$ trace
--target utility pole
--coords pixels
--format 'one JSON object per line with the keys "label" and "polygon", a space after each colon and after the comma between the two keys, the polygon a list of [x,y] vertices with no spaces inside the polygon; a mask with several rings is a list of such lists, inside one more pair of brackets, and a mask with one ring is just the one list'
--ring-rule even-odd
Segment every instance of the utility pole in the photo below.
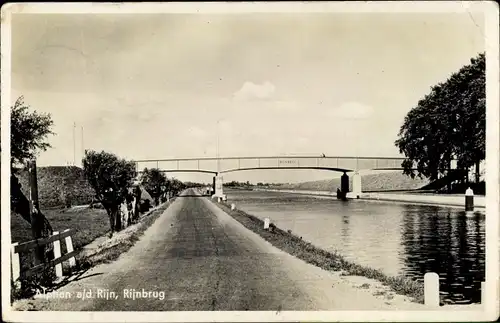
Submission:
{"label": "utility pole", "polygon": [[76,128],[76,122],[74,122],[73,127],[73,166],[77,165],[76,164],[76,132],[75,134]]}
{"label": "utility pole", "polygon": [[217,134],[217,143],[216,147],[217,163],[217,173],[221,172],[220,171],[220,164],[219,147],[219,124],[220,120],[218,120],[217,123],[217,130],[216,128]]}
{"label": "utility pole", "polygon": [[82,157],[82,161],[85,156],[84,141],[84,128],[85,127],[81,126],[81,143]]}

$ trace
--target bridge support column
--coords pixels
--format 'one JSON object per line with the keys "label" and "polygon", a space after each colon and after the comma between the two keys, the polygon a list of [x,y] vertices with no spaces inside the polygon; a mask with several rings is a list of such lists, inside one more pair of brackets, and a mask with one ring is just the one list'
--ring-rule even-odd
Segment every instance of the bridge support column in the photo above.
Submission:
{"label": "bridge support column", "polygon": [[223,177],[220,175],[216,175],[214,178],[214,194],[216,197],[220,197],[222,199],[224,198],[223,189]]}
{"label": "bridge support column", "polygon": [[356,171],[353,176],[353,188],[352,192],[355,198],[359,198],[361,196],[362,190],[361,176],[358,171]]}
{"label": "bridge support column", "polygon": [[212,190],[213,194],[215,194],[216,188],[216,176],[213,177],[213,181]]}
{"label": "bridge support column", "polygon": [[349,177],[344,171],[344,173],[341,177],[341,192],[345,194],[347,194],[349,191]]}

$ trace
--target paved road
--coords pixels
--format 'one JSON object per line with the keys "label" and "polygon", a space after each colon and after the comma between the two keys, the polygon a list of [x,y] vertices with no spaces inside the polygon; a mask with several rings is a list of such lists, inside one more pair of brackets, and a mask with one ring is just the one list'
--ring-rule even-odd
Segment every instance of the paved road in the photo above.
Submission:
{"label": "paved road", "polygon": [[[186,197],[179,197],[145,233],[142,239],[116,261],[112,263],[96,267],[88,273],[86,278],[63,287],[60,292],[70,291],[74,297],[70,299],[55,299],[43,301],[44,310],[133,311],[254,310],[301,310],[376,309],[390,308],[385,300],[376,298],[369,293],[340,282],[339,277],[303,262],[276,249],[223,212],[208,199],[194,196],[195,192],[191,190]],[[124,299],[124,291],[132,289],[159,292],[164,292],[164,299],[152,297],[141,299]],[[90,289],[96,296],[98,290],[117,292],[117,299],[94,298],[86,300],[77,299],[74,294]]]}

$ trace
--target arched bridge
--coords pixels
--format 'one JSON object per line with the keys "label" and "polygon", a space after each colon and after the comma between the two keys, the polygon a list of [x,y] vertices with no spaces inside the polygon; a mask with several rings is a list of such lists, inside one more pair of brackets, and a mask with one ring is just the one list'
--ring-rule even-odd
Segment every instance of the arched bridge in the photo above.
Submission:
{"label": "arched bridge", "polygon": [[[402,164],[406,158],[396,157],[356,157],[324,156],[268,156],[264,157],[231,157],[185,158],[146,160],[135,160],[137,173],[141,173],[144,168],[156,168],[163,172],[171,173],[174,172],[193,172],[214,174],[213,183],[213,189],[218,197],[224,198],[223,189],[223,174],[237,171],[283,169],[305,169],[335,171],[344,173],[341,177],[341,186],[340,191],[344,194],[350,192],[354,196],[360,196],[362,189],[361,177],[358,171],[363,170],[403,170]],[[349,186],[349,172],[354,172],[352,191]]]}
{"label": "arched bridge", "polygon": [[249,170],[284,169],[310,169],[334,171],[346,173],[361,170],[402,170],[401,164],[406,159],[395,157],[351,157],[327,156],[323,157],[313,156],[296,156],[291,157],[275,156],[267,156],[265,157],[233,157],[183,158],[169,159],[147,160],[136,160],[136,170],[140,173],[145,168],[157,168],[164,172],[194,172],[218,174]]}

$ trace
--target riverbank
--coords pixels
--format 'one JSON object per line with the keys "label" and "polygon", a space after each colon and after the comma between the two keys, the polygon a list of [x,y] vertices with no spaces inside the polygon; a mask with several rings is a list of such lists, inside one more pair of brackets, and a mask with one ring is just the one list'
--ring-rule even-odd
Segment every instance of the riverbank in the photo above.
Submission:
{"label": "riverbank", "polygon": [[[393,193],[375,192],[373,193],[362,193],[359,197],[360,200],[373,200],[380,201],[401,202],[413,204],[435,205],[462,208],[464,208],[465,202],[465,196],[461,195],[450,195],[426,193],[413,193],[407,192]],[[263,191],[278,192],[300,194],[321,198],[336,198],[336,193],[327,191],[292,190],[268,189],[253,189],[257,191]],[[486,200],[485,196],[475,196],[474,201],[475,211],[484,212],[486,205]],[[348,193],[346,198],[353,199],[357,199],[352,193]]]}
{"label": "riverbank", "polygon": [[[309,264],[338,275],[338,279],[354,288],[364,289],[376,297],[381,297],[395,306],[409,302],[419,309],[424,309],[424,283],[404,276],[394,276],[388,275],[379,270],[364,266],[348,260],[336,251],[329,252],[314,245],[293,234],[291,230],[285,231],[277,227],[274,223],[270,225],[271,230],[264,230],[264,221],[253,215],[236,208],[232,211],[230,203],[224,202],[214,203],[245,227],[257,234],[272,245]],[[442,303],[440,307],[433,309],[448,310],[479,310],[484,305],[477,303],[463,305]]]}
{"label": "riverbank", "polygon": [[[463,195],[426,194],[428,193],[421,194],[403,193],[362,193],[359,198],[365,200],[373,200],[388,201],[412,203],[418,204],[435,205],[465,208],[465,196]],[[485,196],[474,196],[474,210],[480,212],[485,211],[486,205],[486,200]],[[352,193],[348,193],[347,198],[355,198]]]}
{"label": "riverbank", "polygon": [[290,231],[287,232],[271,224],[272,230],[264,230],[264,222],[260,219],[239,209],[232,210],[229,204],[223,202],[215,204],[220,208],[250,230],[256,233],[276,247],[308,263],[328,271],[339,272],[341,277],[349,277],[354,286],[356,282],[362,282],[355,287],[360,288],[372,288],[373,295],[387,298],[388,300],[392,299],[397,295],[407,297],[409,301],[419,304],[423,304],[424,300],[424,289],[423,284],[402,276],[396,277],[392,277],[385,274],[382,271],[360,265],[347,260],[341,255],[337,253],[332,253],[319,248],[295,235]]}

